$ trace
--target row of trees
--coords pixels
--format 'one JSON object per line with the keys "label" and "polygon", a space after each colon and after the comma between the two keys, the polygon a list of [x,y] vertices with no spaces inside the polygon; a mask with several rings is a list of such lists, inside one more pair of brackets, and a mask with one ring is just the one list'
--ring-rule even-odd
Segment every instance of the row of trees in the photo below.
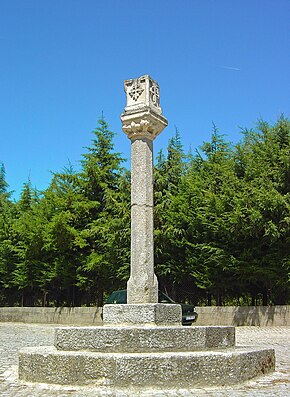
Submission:
{"label": "row of trees", "polygon": [[[272,126],[261,120],[255,130],[244,130],[241,142],[235,146],[230,145],[213,125],[212,139],[194,153],[184,154],[179,131],[170,139],[166,154],[161,151],[157,156],[155,170],[155,266],[161,289],[166,290],[174,299],[201,304],[284,304],[290,301],[289,273],[290,269],[290,121],[282,117]],[[114,151],[113,136],[105,120],[101,117],[95,130],[92,144],[82,158],[80,170],[76,171],[70,164],[62,172],[54,174],[49,188],[40,194],[32,188],[30,181],[24,184],[20,199],[16,202],[12,201],[6,180],[4,165],[0,169],[0,305],[102,305],[104,297],[115,289],[124,288],[129,275],[130,251],[130,173],[122,166],[123,158]]]}

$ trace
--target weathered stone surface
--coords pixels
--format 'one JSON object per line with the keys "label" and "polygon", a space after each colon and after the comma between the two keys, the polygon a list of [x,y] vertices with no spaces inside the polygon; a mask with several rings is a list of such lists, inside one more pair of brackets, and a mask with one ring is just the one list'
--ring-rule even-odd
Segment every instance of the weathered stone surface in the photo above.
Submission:
{"label": "weathered stone surface", "polygon": [[153,177],[152,154],[152,142],[147,139],[138,139],[131,142],[131,166],[133,170],[131,178],[131,267],[130,278],[127,285],[127,299],[128,303],[158,303],[158,284],[157,279],[154,273],[154,255],[153,232]]}
{"label": "weathered stone surface", "polygon": [[127,285],[127,302],[131,304],[152,303],[158,303],[158,284],[156,276],[154,272],[154,253],[153,230],[153,207],[142,205],[133,205],[131,209],[132,216],[131,221],[131,232],[132,236],[131,241],[131,263],[132,261],[130,276]]}
{"label": "weathered stone surface", "polygon": [[235,331],[234,327],[183,327],[178,326],[174,327],[123,327],[119,326],[111,327],[102,326],[100,327],[66,327],[56,329],[54,346],[59,350],[81,350],[105,352],[124,352],[128,353],[133,352],[142,352],[187,351],[204,350],[216,348],[225,348],[234,347],[235,343]]}
{"label": "weathered stone surface", "polygon": [[181,325],[182,313],[181,306],[177,304],[169,304],[154,303],[150,304],[108,304],[103,307],[103,316],[104,324],[109,325],[113,325],[117,324],[122,325],[156,325],[160,326]]}
{"label": "weathered stone surface", "polygon": [[102,308],[94,307],[0,307],[0,322],[14,322],[35,323],[69,324],[74,325],[78,324],[87,325],[94,325],[92,324],[101,325],[102,323],[101,315],[102,313]]}
{"label": "weathered stone surface", "polygon": [[133,384],[137,387],[144,386],[174,388],[185,388],[230,384],[238,383],[269,372],[274,369],[275,361],[274,351],[270,349],[260,350],[254,350],[249,348],[229,349],[227,351],[146,353],[127,353],[66,352],[59,351],[51,347],[43,348],[26,348],[20,352],[19,361],[19,376],[21,380],[32,382],[55,383],[60,384],[105,386],[112,387],[125,387]]}
{"label": "weathered stone surface", "polygon": [[199,315],[198,320],[198,324],[202,326],[205,325],[214,325],[237,326],[290,326],[290,305],[276,305],[274,306],[239,306],[201,307],[196,307],[196,310]]}
{"label": "weathered stone surface", "polygon": [[147,138],[151,140],[155,139],[155,137],[161,133],[168,123],[166,119],[162,114],[162,110],[160,106],[160,95],[158,83],[152,79],[149,75],[145,75],[138,78],[125,81],[124,86],[126,94],[126,105],[124,113],[121,114],[122,126],[124,132],[128,135],[129,139]]}
{"label": "weathered stone surface", "polygon": [[153,223],[153,141],[158,134],[167,126],[167,121],[162,115],[162,111],[160,104],[159,86],[150,76],[145,75],[138,78],[125,81],[124,85],[127,101],[124,113],[121,114],[122,126],[123,130],[131,141],[131,257],[130,276],[127,286],[127,301],[130,304],[147,303],[158,303],[158,283],[154,271]]}
{"label": "weathered stone surface", "polygon": [[135,112],[141,109],[148,108],[160,115],[162,114],[162,110],[160,106],[160,92],[158,83],[152,79],[149,75],[144,75],[138,78],[125,80],[124,85],[124,89],[126,93],[126,97],[127,101],[125,109],[125,113]]}
{"label": "weathered stone surface", "polygon": [[150,140],[154,140],[163,130],[168,124],[166,118],[156,113],[150,109],[144,109],[136,113],[131,112],[123,113],[121,116],[123,126],[122,127],[123,131],[127,134],[128,138],[133,140],[139,138],[141,139],[146,138]]}
{"label": "weathered stone surface", "polygon": [[131,205],[137,205],[144,206],[153,207],[153,142],[145,138],[143,139],[133,140],[131,143],[131,167],[135,169],[131,176]]}

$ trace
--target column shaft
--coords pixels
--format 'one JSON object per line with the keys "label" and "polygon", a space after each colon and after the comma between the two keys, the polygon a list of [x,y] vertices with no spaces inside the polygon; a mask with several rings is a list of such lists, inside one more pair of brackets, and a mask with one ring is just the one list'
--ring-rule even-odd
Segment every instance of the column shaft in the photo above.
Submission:
{"label": "column shaft", "polygon": [[127,302],[131,304],[136,303],[158,303],[158,286],[157,279],[154,273],[154,254],[153,231],[153,141],[147,138],[131,140],[131,271],[130,278],[127,285]]}

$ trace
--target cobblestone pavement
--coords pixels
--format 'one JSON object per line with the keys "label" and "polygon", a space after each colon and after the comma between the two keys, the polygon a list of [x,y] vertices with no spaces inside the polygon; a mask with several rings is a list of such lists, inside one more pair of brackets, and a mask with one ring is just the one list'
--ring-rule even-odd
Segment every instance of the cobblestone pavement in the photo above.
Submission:
{"label": "cobblestone pavement", "polygon": [[69,387],[38,384],[29,384],[18,381],[17,374],[18,352],[24,346],[53,345],[54,325],[38,325],[14,323],[0,323],[0,397],[122,397],[239,397],[290,397],[290,327],[236,327],[237,346],[274,347],[276,354],[276,369],[274,373],[261,378],[232,387],[206,388],[173,391],[165,390],[145,390],[141,392],[133,391],[111,391],[104,389],[97,389],[89,387]]}

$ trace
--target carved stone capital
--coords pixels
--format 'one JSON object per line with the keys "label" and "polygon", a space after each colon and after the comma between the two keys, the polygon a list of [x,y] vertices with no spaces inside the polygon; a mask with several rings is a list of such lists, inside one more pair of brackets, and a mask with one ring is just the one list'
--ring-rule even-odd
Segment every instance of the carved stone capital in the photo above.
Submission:
{"label": "carved stone capital", "polygon": [[125,80],[124,87],[126,94],[127,104],[126,102],[125,112],[130,111],[135,111],[141,109],[145,107],[150,107],[155,113],[162,114],[162,110],[160,106],[160,92],[158,83],[152,79],[149,75],[145,75],[138,78],[133,79]]}
{"label": "carved stone capital", "polygon": [[154,113],[150,108],[146,108],[148,109],[142,111],[136,112],[126,112],[121,114],[122,128],[127,135],[130,140],[134,139],[147,138],[153,140],[159,135],[168,124],[167,119],[160,114]]}
{"label": "carved stone capital", "polygon": [[152,79],[148,74],[137,78],[124,81],[124,87],[126,94],[126,106],[123,113],[121,114],[122,128],[131,140],[146,138],[153,141],[157,135],[159,135],[168,123],[166,118],[162,114],[162,110],[160,106],[160,92],[158,83]]}

